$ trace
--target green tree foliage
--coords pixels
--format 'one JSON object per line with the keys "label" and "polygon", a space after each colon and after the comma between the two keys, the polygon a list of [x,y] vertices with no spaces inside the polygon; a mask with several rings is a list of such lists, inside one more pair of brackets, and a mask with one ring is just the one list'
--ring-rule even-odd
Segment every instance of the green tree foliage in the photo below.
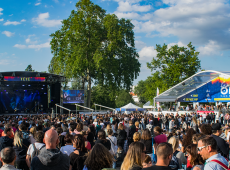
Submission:
{"label": "green tree foliage", "polygon": [[158,86],[160,93],[168,89],[184,80],[193,75],[200,69],[201,69],[200,62],[199,57],[198,59],[199,52],[195,52],[195,47],[193,47],[191,42],[186,46],[189,48],[183,47],[178,47],[178,45],[175,45],[168,49],[166,43],[162,46],[158,45],[156,45],[157,56],[151,61],[151,63],[147,62],[147,67],[153,71],[153,70],[157,70],[157,71],[153,73],[151,77],[148,78],[149,83],[147,83],[146,88],[145,97],[149,99],[147,100],[153,101],[153,99],[156,95],[156,90]]}
{"label": "green tree foliage", "polygon": [[140,103],[144,104],[146,103],[148,99],[147,100],[145,96],[146,90],[146,86],[148,85],[148,81],[147,80],[143,81],[145,80],[142,80],[138,82],[137,86],[135,86],[134,91],[134,93],[138,96],[139,100]]}
{"label": "green tree foliage", "polygon": [[[115,97],[110,95],[111,93],[112,92],[108,89],[99,85],[95,86],[93,86],[92,89],[92,96],[91,103],[93,108],[95,107],[94,104],[94,103],[102,105],[113,108],[117,107],[116,106],[115,101]],[[99,109],[98,107],[97,109]]]}
{"label": "green tree foliage", "polygon": [[34,72],[35,70],[32,69],[32,65],[30,63],[25,70],[26,71]]}
{"label": "green tree foliage", "polygon": [[74,78],[79,77],[85,79],[88,83],[88,107],[90,102],[91,88],[91,81],[94,80],[94,84],[98,84],[102,86],[106,86],[114,92],[114,93],[121,88],[129,89],[133,81],[138,75],[140,71],[140,64],[138,60],[139,57],[136,51],[134,41],[134,34],[133,30],[134,26],[130,20],[118,19],[116,15],[112,14],[106,14],[106,11],[97,5],[93,4],[90,0],[80,0],[76,5],[77,10],[73,10],[69,18],[62,21],[62,28],[51,35],[52,38],[51,43],[51,52],[53,53],[53,57],[50,63],[49,68],[49,72],[63,75],[69,78]]}
{"label": "green tree foliage", "polygon": [[132,97],[129,92],[125,90],[121,90],[119,94],[116,99],[116,107],[118,108],[123,106],[129,103],[134,103],[134,101]]}

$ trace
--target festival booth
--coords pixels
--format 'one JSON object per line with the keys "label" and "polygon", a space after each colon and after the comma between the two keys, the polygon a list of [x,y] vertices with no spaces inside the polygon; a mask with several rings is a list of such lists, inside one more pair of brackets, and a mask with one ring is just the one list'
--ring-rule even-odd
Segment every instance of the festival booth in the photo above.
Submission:
{"label": "festival booth", "polygon": [[230,82],[230,72],[207,71],[206,71],[202,71],[192,76],[178,84],[164,92],[154,98],[154,107],[156,102],[174,102],[178,105],[176,106],[179,107],[181,102],[193,103],[194,106],[199,104],[200,103],[216,103],[216,105],[223,102],[230,102],[230,88],[229,90]]}
{"label": "festival booth", "polygon": [[116,108],[116,112],[117,111],[125,112],[127,114],[131,113],[133,111],[144,111],[145,109],[135,105],[131,103],[128,104],[120,108]]}

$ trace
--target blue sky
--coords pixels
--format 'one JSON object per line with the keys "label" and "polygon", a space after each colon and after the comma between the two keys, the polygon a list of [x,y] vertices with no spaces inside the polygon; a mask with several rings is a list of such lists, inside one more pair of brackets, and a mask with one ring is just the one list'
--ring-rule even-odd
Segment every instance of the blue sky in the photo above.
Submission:
{"label": "blue sky", "polygon": [[[200,53],[199,57],[201,61],[201,68],[207,70],[230,71],[229,65],[230,61],[230,9],[229,0],[137,0],[93,0],[92,2],[99,5],[109,13],[114,13],[120,18],[131,19],[135,27],[135,39],[136,47],[140,57],[140,62],[142,65],[139,77],[134,81],[134,85],[140,80],[144,80],[151,75],[151,71],[146,68],[146,62],[150,62],[156,55],[156,51],[154,49],[156,45],[165,43],[171,46],[177,44],[180,46],[185,46],[191,41],[192,43]],[[69,0],[39,0],[31,1],[25,0],[21,1],[15,0],[9,0],[5,1],[1,0],[0,5],[0,72],[5,71],[23,71],[30,63],[36,71],[47,71],[48,66],[52,56],[49,43],[50,39],[49,35],[57,30],[61,28],[61,20],[68,18],[70,14],[71,10],[75,9],[75,5],[77,1]]]}

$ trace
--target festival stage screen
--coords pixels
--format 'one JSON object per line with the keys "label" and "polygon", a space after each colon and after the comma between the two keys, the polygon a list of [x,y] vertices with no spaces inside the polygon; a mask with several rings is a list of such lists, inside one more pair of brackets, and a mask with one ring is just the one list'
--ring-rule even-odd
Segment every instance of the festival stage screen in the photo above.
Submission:
{"label": "festival stage screen", "polygon": [[63,90],[63,103],[84,103],[84,90]]}
{"label": "festival stage screen", "polygon": [[3,109],[3,110],[7,111],[11,113],[16,112],[22,112],[26,113],[31,111],[36,112],[34,111],[38,111],[42,112],[44,110],[42,109],[47,107],[48,98],[47,100],[47,92],[46,94],[45,90],[26,90],[20,89],[18,90],[5,90],[0,93],[0,104]]}

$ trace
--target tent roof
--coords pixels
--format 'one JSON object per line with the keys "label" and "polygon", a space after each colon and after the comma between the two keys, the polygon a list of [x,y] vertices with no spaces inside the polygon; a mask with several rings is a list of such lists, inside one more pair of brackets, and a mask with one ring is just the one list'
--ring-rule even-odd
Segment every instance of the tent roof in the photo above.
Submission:
{"label": "tent roof", "polygon": [[139,107],[131,103],[130,103],[120,108],[127,109],[131,109],[142,108],[140,107]]}
{"label": "tent roof", "polygon": [[210,70],[206,71],[202,71],[192,76],[178,84],[164,92],[154,98],[155,100],[155,102],[175,102],[178,98],[183,96],[196,89],[200,87],[214,79],[221,76],[230,77],[230,72],[222,72]]}
{"label": "tent roof", "polygon": [[152,105],[150,105],[150,101],[149,101],[143,105],[143,108],[154,108],[154,106]]}

